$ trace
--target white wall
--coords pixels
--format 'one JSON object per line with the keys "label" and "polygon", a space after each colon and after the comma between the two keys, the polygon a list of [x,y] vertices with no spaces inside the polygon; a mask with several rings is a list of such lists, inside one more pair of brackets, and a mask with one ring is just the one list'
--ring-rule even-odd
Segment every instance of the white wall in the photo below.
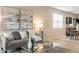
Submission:
{"label": "white wall", "polygon": [[[61,39],[65,37],[65,28],[66,27],[65,24],[66,22],[65,22],[65,17],[67,17],[68,16],[69,17],[69,16],[75,17],[75,15],[48,7],[40,7],[40,6],[39,7],[33,7],[31,6],[29,7],[28,5],[27,7],[23,7],[22,6],[20,7],[20,6],[17,6],[13,8],[20,8],[20,9],[32,10],[33,13],[33,23],[34,24],[33,27],[35,29],[35,23],[38,20],[43,22],[44,28],[43,30],[44,30],[44,40],[52,41],[56,39]],[[61,29],[53,29],[52,25],[53,21],[52,21],[52,13],[55,13],[56,12],[56,13],[62,14],[64,16],[64,28]],[[2,26],[0,25],[0,27]],[[36,30],[38,30],[36,29]],[[0,24],[1,24],[1,23]],[[1,28],[0,28],[1,29]]]}
{"label": "white wall", "polygon": [[2,28],[2,7],[0,7],[0,35],[1,35],[3,31]]}
{"label": "white wall", "polygon": [[[75,15],[65,12],[55,9],[51,8],[47,8],[47,10],[46,14],[47,12],[46,16],[47,16],[45,20],[44,21],[44,26],[45,36],[45,40],[50,41],[56,40],[57,38],[57,40],[65,38],[66,31],[65,27],[66,29],[66,17],[71,17],[69,16],[73,17],[77,17]],[[52,25],[53,23],[52,17],[52,13],[58,13],[62,15],[63,15],[64,19],[63,18],[64,22],[64,27],[61,29],[54,29]]]}

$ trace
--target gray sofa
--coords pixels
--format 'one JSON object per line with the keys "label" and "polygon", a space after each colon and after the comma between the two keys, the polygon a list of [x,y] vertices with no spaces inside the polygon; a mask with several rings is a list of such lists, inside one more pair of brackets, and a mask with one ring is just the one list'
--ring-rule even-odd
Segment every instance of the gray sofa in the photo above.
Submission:
{"label": "gray sofa", "polygon": [[5,51],[7,53],[8,50],[15,49],[20,47],[24,47],[27,48],[28,40],[28,33],[25,31],[15,31],[13,32],[3,33],[3,35],[1,37],[2,42],[1,47],[1,49]]}

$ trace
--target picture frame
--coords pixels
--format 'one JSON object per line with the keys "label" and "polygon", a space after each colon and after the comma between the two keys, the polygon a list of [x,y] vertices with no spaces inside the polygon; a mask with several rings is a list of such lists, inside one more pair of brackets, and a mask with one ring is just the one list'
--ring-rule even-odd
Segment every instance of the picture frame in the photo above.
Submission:
{"label": "picture frame", "polygon": [[14,8],[7,7],[3,7],[2,10],[2,15],[3,25],[2,23],[3,27],[3,30],[32,30],[33,26],[33,15],[32,11],[25,10]]}

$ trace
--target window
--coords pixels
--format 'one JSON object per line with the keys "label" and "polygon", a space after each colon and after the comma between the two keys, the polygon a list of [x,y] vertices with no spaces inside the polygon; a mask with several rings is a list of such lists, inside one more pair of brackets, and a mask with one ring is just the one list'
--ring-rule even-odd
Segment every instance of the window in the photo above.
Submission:
{"label": "window", "polygon": [[53,13],[53,28],[63,28],[63,16],[59,14]]}

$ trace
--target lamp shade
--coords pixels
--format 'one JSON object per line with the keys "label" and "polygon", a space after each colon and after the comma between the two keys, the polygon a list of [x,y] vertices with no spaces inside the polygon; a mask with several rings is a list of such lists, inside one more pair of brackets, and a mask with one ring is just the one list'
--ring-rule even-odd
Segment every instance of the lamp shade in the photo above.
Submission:
{"label": "lamp shade", "polygon": [[68,25],[72,27],[73,27],[73,24]]}
{"label": "lamp shade", "polygon": [[36,27],[39,28],[43,28],[43,24],[37,24]]}

